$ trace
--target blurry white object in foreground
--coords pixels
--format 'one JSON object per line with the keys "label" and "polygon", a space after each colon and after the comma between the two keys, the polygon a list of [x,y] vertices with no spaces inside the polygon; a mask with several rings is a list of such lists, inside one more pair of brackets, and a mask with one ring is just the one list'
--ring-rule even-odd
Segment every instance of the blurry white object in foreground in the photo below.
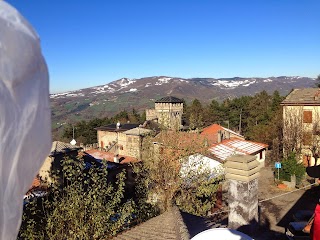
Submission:
{"label": "blurry white object in foreground", "polygon": [[0,120],[0,239],[7,240],[16,239],[20,226],[22,216],[23,204],[22,200],[43,162],[50,150],[51,142],[51,129],[49,99],[49,92],[48,73],[46,64],[41,52],[39,40],[38,36],[29,23],[12,7],[4,1],[0,1]]}
{"label": "blurry white object in foreground", "polygon": [[213,239],[222,240],[252,240],[254,239],[245,234],[235,230],[224,228],[216,228],[214,229],[210,229],[202,232],[193,237],[191,240],[209,240]]}

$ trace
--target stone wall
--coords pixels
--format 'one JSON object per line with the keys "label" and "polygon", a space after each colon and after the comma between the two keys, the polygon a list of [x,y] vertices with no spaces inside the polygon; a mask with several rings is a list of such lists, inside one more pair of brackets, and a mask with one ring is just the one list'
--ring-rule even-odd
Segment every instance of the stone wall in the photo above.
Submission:
{"label": "stone wall", "polygon": [[98,134],[98,147],[101,149],[107,149],[109,152],[116,153],[127,156],[136,157],[134,158],[140,157],[140,137],[138,136],[131,135],[127,135],[122,132],[121,132],[120,132],[98,131],[97,136]]}
{"label": "stone wall", "polygon": [[146,119],[147,121],[152,120],[157,118],[156,110],[154,109],[146,109]]}
{"label": "stone wall", "polygon": [[141,138],[140,136],[128,135],[127,134],[126,147],[126,155],[129,156],[134,157],[139,159],[141,158],[140,154]]}
{"label": "stone wall", "polygon": [[157,112],[164,111],[170,112],[174,111],[183,112],[183,103],[155,103],[155,109]]}
{"label": "stone wall", "polygon": [[182,121],[183,107],[183,103],[155,103],[155,109],[147,109],[146,112],[146,120],[152,120],[157,119],[157,122],[167,128],[174,129],[179,129],[181,125]]}

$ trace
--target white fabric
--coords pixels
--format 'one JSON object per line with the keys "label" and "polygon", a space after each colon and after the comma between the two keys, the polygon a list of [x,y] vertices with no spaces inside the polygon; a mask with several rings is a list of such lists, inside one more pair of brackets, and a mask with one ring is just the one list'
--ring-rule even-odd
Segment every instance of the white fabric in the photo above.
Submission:
{"label": "white fabric", "polygon": [[5,2],[0,0],[0,239],[7,240],[16,239],[20,225],[23,207],[23,196],[30,187],[32,182],[43,162],[50,150],[51,144],[51,129],[49,99],[48,73],[46,64],[41,52],[38,36],[30,25],[15,9]]}

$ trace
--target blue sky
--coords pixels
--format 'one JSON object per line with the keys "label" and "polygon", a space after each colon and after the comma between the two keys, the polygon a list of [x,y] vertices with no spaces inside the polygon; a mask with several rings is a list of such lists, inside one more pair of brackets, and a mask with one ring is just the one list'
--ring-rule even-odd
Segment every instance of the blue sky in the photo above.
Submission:
{"label": "blue sky", "polygon": [[286,75],[316,77],[320,72],[320,0],[314,0],[240,0],[134,0],[98,0],[92,1],[58,0],[53,1],[43,0],[6,0],[18,9],[32,24],[40,36],[42,47],[50,72],[50,89],[51,93],[101,85],[123,77],[134,78],[163,75],[189,78],[194,77],[262,77]]}

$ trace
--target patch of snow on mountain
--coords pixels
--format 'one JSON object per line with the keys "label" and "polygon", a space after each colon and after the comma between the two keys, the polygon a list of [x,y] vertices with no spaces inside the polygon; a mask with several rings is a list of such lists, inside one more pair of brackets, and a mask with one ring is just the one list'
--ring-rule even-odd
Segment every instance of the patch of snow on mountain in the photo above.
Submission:
{"label": "patch of snow on mountain", "polygon": [[69,97],[74,97],[81,96],[79,94],[75,93],[71,93],[67,94],[64,96]]}
{"label": "patch of snow on mountain", "polygon": [[151,86],[151,83],[147,83],[145,86],[146,89],[148,87]]}
{"label": "patch of snow on mountain", "polygon": [[256,81],[256,80],[251,81],[247,80],[245,80],[242,85],[242,86],[247,87],[257,82]]}
{"label": "patch of snow on mountain", "polygon": [[218,80],[218,81],[212,84],[213,85],[226,88],[235,88],[242,84],[244,82],[242,81],[232,81],[222,80]]}
{"label": "patch of snow on mountain", "polygon": [[130,85],[131,84],[135,83],[136,81],[137,80],[123,78],[115,82],[121,86],[121,89],[126,87]]}
{"label": "patch of snow on mountain", "polygon": [[186,80],[180,79],[178,80],[181,82],[188,82]]}
{"label": "patch of snow on mountain", "polygon": [[267,78],[269,79],[264,79],[263,82],[272,82],[274,80]]}
{"label": "patch of snow on mountain", "polygon": [[235,80],[231,81],[225,80],[219,80],[212,83],[212,85],[217,86],[223,88],[229,88],[233,89],[237,87],[242,86],[246,87],[255,83],[256,83],[256,80],[254,79],[247,79],[243,80]]}
{"label": "patch of snow on mountain", "polygon": [[68,93],[57,93],[56,94],[52,94],[51,93],[50,98],[58,98],[66,95]]}
{"label": "patch of snow on mountain", "polygon": [[82,93],[76,93],[76,91],[72,91],[68,92],[60,93],[52,94],[51,93],[50,98],[54,98],[69,97],[84,96],[84,94]]}
{"label": "patch of snow on mountain", "polygon": [[172,78],[168,77],[163,77],[165,78],[159,78],[157,82],[156,81],[155,85],[161,85],[169,82]]}
{"label": "patch of snow on mountain", "polygon": [[105,86],[101,86],[93,88],[93,89],[97,91],[95,91],[91,92],[95,94],[108,92],[109,93],[114,93],[115,89],[111,87],[108,85],[103,85]]}
{"label": "patch of snow on mountain", "polygon": [[138,90],[136,88],[132,88],[128,91],[131,92],[136,92]]}

